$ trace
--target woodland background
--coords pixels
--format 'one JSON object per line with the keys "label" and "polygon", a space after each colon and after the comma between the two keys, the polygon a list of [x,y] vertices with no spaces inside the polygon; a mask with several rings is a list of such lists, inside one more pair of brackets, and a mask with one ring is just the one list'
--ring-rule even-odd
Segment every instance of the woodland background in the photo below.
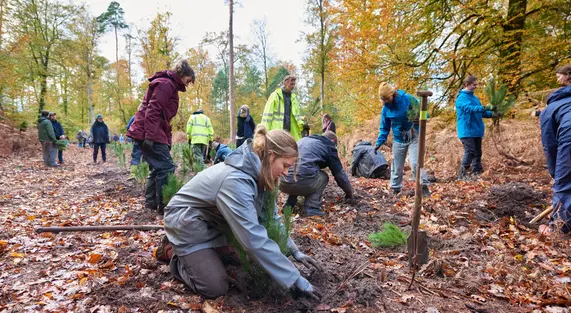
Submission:
{"label": "woodland background", "polygon": [[[180,58],[187,58],[196,72],[196,84],[181,96],[179,113],[173,122],[174,130],[182,130],[189,115],[201,105],[212,119],[216,133],[224,138],[231,138],[230,118],[241,104],[248,104],[256,121],[260,122],[261,111],[269,94],[279,86],[284,76],[290,73],[301,77],[296,92],[313,129],[320,129],[320,111],[333,115],[341,134],[379,114],[380,104],[376,96],[377,83],[388,81],[412,93],[419,88],[428,88],[437,94],[431,100],[431,117],[442,113],[453,115],[453,103],[462,81],[470,73],[485,81],[492,78],[509,87],[509,92],[528,104],[538,105],[545,93],[537,92],[555,87],[554,68],[571,60],[571,6],[569,0],[513,0],[423,1],[307,0],[305,20],[312,31],[298,36],[308,44],[304,62],[300,68],[271,56],[272,41],[280,40],[278,34],[270,34],[264,20],[252,21],[251,30],[257,38],[257,44],[234,46],[229,52],[229,32],[213,33],[205,32],[201,44],[195,47],[181,47],[172,30],[169,12],[157,12],[155,18],[144,29],[130,26],[119,3],[112,1],[107,11],[97,16],[90,15],[84,5],[55,0],[0,0],[0,109],[8,119],[33,125],[40,110],[58,111],[60,120],[70,135],[80,128],[89,129],[95,114],[102,113],[113,132],[121,133],[141,101],[150,76],[155,72],[169,68]],[[97,48],[105,32],[114,32],[117,48],[120,41],[125,41],[126,51],[116,51],[115,59],[104,59]],[[145,78],[138,78],[131,73],[134,65],[142,66]],[[231,95],[229,81],[235,82],[235,94]],[[228,78],[233,63],[234,78]],[[483,88],[477,92],[483,98]],[[247,0],[238,5],[247,6]],[[227,1],[230,6],[236,1]]]}

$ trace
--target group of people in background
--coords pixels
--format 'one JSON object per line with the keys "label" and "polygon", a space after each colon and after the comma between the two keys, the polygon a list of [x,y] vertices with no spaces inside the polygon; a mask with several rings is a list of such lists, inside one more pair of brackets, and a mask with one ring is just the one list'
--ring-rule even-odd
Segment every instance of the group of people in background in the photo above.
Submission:
{"label": "group of people in background", "polygon": [[[324,191],[330,179],[324,169],[328,168],[347,199],[354,199],[355,193],[338,155],[336,126],[329,113],[322,116],[321,134],[309,135],[309,129],[294,90],[297,78],[286,76],[282,86],[271,93],[265,105],[260,124],[256,124],[247,105],[241,106],[237,113],[236,151],[215,139],[211,121],[200,107],[189,117],[186,129],[188,140],[201,171],[178,192],[169,203],[163,203],[162,190],[169,173],[175,172],[175,164],[170,153],[172,142],[171,120],[176,116],[179,106],[179,92],[184,92],[195,79],[195,73],[186,61],[179,61],[173,70],[158,72],[151,78],[143,101],[127,126],[126,137],[133,140],[132,168],[138,166],[142,157],[149,165],[150,170],[145,191],[145,208],[163,214],[166,236],[156,252],[157,259],[169,264],[171,273],[197,293],[209,298],[215,298],[228,292],[228,278],[220,258],[228,244],[225,234],[229,228],[240,244],[273,279],[288,288],[293,286],[310,297],[318,297],[318,293],[269,237],[260,222],[266,218],[264,203],[268,203],[267,198],[277,188],[288,196],[284,206],[296,206],[299,196],[305,197],[302,214],[306,216],[321,216],[325,214],[322,204]],[[390,188],[396,196],[402,191],[405,160],[409,160],[414,178],[418,169],[419,120],[427,118],[426,111],[410,117],[410,112],[419,104],[417,98],[384,81],[378,88],[378,96],[382,104],[379,132],[376,142],[359,141],[354,148],[350,171],[353,176],[369,178],[390,178]],[[549,96],[547,108],[541,113],[542,140],[550,173],[555,180],[553,202],[559,208],[552,217],[564,220],[568,232],[571,203],[571,66],[557,70],[558,80],[565,86]],[[500,118],[494,107],[482,105],[474,93],[479,84],[476,77],[468,76],[456,99],[457,136],[463,144],[464,152],[458,172],[458,179],[469,180],[476,178],[483,172],[482,157],[483,118]],[[64,136],[63,131],[56,133],[48,112],[42,112],[38,127],[46,164],[52,167],[52,142]],[[97,161],[97,151],[101,149],[104,163],[106,144],[110,142],[109,131],[99,114],[91,129],[94,146],[93,161]],[[292,255],[294,260],[320,268],[313,259],[299,250],[289,237],[287,255]],[[391,130],[393,134],[390,173],[388,163],[379,150],[387,142]],[[423,197],[430,196],[429,182],[425,170],[421,169]],[[210,151],[215,154],[214,165],[205,169],[204,162]],[[275,203],[270,209],[278,219]]]}
{"label": "group of people in background", "polygon": [[57,119],[57,113],[43,110],[37,124],[38,134],[38,139],[42,147],[42,153],[44,165],[51,167],[58,167],[64,163],[63,155],[63,151],[57,148],[56,144],[58,140],[66,139],[64,129]]}

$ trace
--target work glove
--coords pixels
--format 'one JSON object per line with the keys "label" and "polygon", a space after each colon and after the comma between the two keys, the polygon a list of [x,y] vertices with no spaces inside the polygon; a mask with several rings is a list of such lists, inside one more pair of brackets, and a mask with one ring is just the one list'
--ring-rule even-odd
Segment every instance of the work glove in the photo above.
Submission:
{"label": "work glove", "polygon": [[376,152],[380,149],[381,145],[375,145],[374,152],[376,154],[378,153]]}
{"label": "work glove", "polygon": [[485,105],[485,110],[489,111],[493,111],[493,112],[497,111],[497,107],[492,105],[487,105],[486,107]]}
{"label": "work glove", "polygon": [[294,298],[297,298],[298,294],[300,294],[303,296],[319,301],[322,297],[321,293],[319,291],[315,290],[311,284],[308,280],[301,276],[299,276],[299,277],[294,284],[293,293]]}
{"label": "work glove", "polygon": [[503,117],[503,115],[496,112],[493,112],[492,114],[492,118],[498,118]]}
{"label": "work glove", "polygon": [[312,266],[316,268],[317,270],[322,271],[323,271],[323,269],[314,259],[298,250],[293,252],[292,256],[296,261],[301,263],[305,265],[308,269]]}
{"label": "work glove", "polygon": [[153,144],[154,144],[151,140],[145,139],[142,144],[142,150],[151,151],[153,150]]}

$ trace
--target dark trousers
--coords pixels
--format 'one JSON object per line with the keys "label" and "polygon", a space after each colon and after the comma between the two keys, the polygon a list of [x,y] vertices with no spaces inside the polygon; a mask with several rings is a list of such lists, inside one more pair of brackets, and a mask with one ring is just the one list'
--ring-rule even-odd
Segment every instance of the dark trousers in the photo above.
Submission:
{"label": "dark trousers", "polygon": [[329,181],[329,176],[325,172],[320,170],[314,177],[308,178],[300,178],[295,182],[289,182],[282,180],[279,185],[280,191],[281,191],[289,195],[285,206],[295,206],[298,196],[305,196],[304,210],[315,209],[321,210],[321,206],[323,193]]}
{"label": "dark trousers", "polygon": [[[162,202],[162,186],[168,182],[168,173],[174,173],[175,169],[175,165],[171,156],[168,145],[154,142],[152,150],[142,149],[143,155],[143,160],[147,162],[150,170],[146,185],[145,200],[145,207],[152,209],[163,208],[167,204]],[[142,141],[138,144],[142,146]]]}
{"label": "dark trousers", "polygon": [[245,139],[237,139],[236,144],[236,148],[240,147],[247,139],[248,138],[243,138]]}
{"label": "dark trousers", "polygon": [[467,138],[460,138],[464,148],[464,153],[461,164],[460,171],[459,175],[467,172],[471,168],[473,174],[480,174],[483,170],[481,161],[482,153],[482,137],[471,137]]}
{"label": "dark trousers", "polygon": [[172,275],[179,280],[183,282],[195,292],[207,298],[213,299],[225,294],[228,290],[229,284],[225,268],[218,253],[214,249],[210,248],[197,251],[184,256],[173,255],[170,264],[170,270]]}
{"label": "dark trousers", "polygon": [[61,163],[59,164],[64,163],[63,156],[63,152],[62,150],[58,150],[58,162]]}
{"label": "dark trousers", "polygon": [[106,143],[94,143],[93,160],[95,162],[97,162],[97,157],[99,149],[100,147],[101,149],[101,154],[103,162],[106,162]]}

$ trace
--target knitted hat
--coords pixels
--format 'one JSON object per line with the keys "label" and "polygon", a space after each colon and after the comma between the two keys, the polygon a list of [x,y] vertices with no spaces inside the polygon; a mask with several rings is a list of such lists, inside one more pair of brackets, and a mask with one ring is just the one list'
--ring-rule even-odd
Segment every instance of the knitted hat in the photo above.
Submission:
{"label": "knitted hat", "polygon": [[396,89],[391,85],[385,82],[383,82],[379,85],[378,92],[379,98],[387,98],[391,96],[395,93]]}
{"label": "knitted hat", "polygon": [[102,118],[104,117],[100,114],[99,113],[96,117],[96,119]]}

